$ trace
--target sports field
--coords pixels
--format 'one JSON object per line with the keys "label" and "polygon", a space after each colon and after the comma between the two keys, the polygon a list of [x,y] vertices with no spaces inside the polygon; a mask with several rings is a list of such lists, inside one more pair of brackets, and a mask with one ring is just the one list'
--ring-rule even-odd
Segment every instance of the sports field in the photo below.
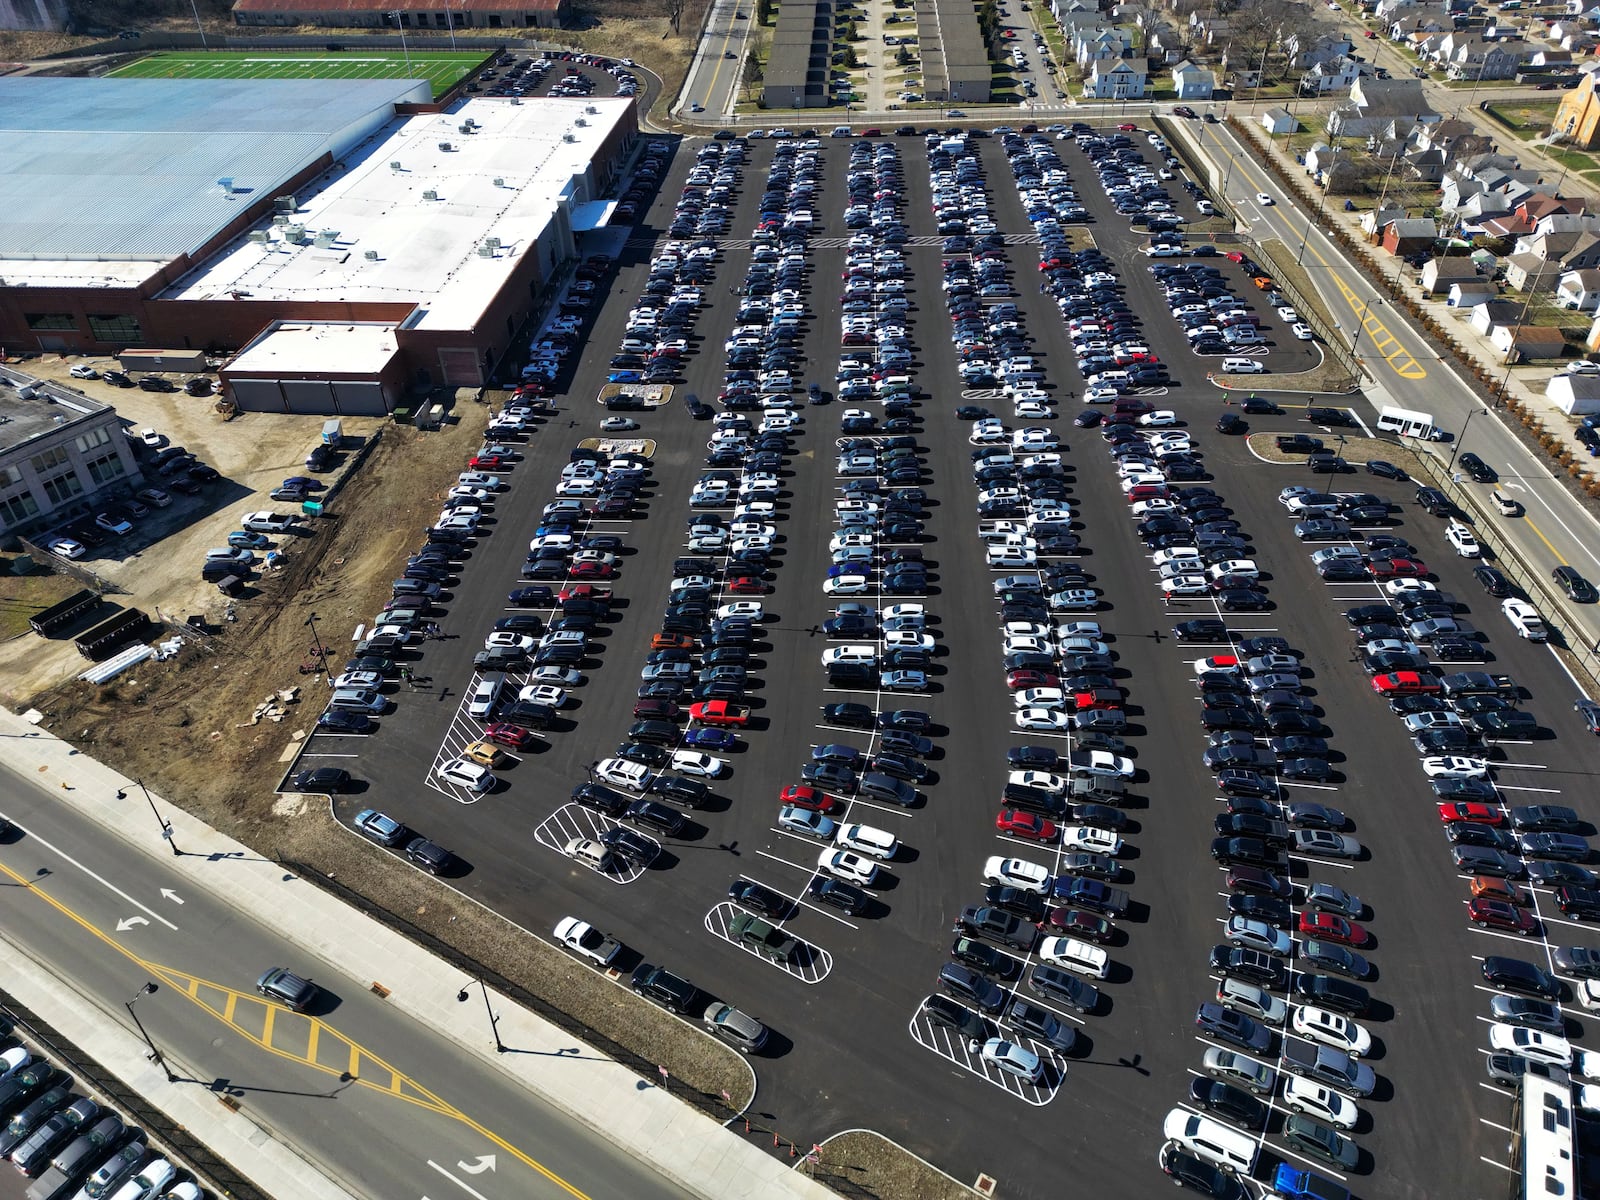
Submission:
{"label": "sports field", "polygon": [[398,51],[349,50],[337,52],[264,51],[260,52],[164,52],[147,55],[111,72],[111,76],[142,78],[342,79],[420,78],[428,80],[436,99],[487,57],[484,52],[412,52],[408,55]]}

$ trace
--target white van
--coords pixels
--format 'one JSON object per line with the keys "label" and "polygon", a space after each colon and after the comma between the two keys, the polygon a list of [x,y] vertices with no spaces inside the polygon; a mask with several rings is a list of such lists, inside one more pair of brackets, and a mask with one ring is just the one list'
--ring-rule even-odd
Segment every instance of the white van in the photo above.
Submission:
{"label": "white van", "polygon": [[1198,1157],[1232,1173],[1249,1176],[1255,1166],[1259,1149],[1257,1140],[1210,1118],[1192,1113],[1182,1108],[1173,1108],[1163,1122],[1163,1135]]}
{"label": "white van", "polygon": [[1265,373],[1265,365],[1257,360],[1243,357],[1226,357],[1222,360],[1221,369],[1223,373],[1234,374],[1248,374]]}
{"label": "white van", "polygon": [[1433,440],[1437,432],[1430,414],[1414,410],[1407,410],[1390,406],[1383,406],[1380,410],[1376,428],[1381,432],[1392,432],[1404,437],[1412,437]]}

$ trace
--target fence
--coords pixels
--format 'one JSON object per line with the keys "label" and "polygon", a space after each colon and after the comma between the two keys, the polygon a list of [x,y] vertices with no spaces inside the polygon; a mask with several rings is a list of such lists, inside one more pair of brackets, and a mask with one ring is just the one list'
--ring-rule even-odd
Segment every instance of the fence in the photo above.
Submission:
{"label": "fence", "polygon": [[90,1085],[171,1152],[175,1159],[190,1164],[206,1184],[231,1200],[272,1200],[197,1137],[76,1047],[70,1040],[4,990],[0,988],[0,1014],[11,1021],[16,1028],[77,1079]]}

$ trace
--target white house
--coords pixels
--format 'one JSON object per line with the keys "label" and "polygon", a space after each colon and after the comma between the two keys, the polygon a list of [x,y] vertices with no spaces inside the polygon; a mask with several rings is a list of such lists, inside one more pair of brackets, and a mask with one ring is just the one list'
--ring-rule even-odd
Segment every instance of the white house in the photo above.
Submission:
{"label": "white house", "polygon": [[1516,325],[1496,325],[1490,332],[1489,339],[1504,363],[1512,363],[1559,358],[1564,353],[1565,343],[1560,330],[1556,327]]}
{"label": "white house", "polygon": [[1343,91],[1352,86],[1362,73],[1360,64],[1350,57],[1341,57],[1315,63],[1300,78],[1297,85],[1299,92],[1304,95],[1321,95]]}
{"label": "white house", "polygon": [[1479,277],[1473,280],[1461,280],[1450,284],[1446,301],[1448,306],[1464,310],[1470,310],[1492,299],[1495,294],[1493,283],[1485,277]]}
{"label": "white house", "polygon": [[1516,320],[1522,306],[1509,301],[1489,300],[1472,307],[1469,317],[1469,323],[1474,332],[1487,337],[1493,329]]}
{"label": "white house", "polygon": [[1146,95],[1147,77],[1145,67],[1124,59],[1110,60],[1096,60],[1092,65],[1090,77],[1086,82],[1083,93],[1085,98],[1104,99],[1133,99],[1142,98]]}
{"label": "white house", "polygon": [[1600,269],[1589,268],[1569,271],[1560,276],[1555,295],[1555,302],[1559,307],[1581,311],[1595,312],[1600,309]]}
{"label": "white house", "polygon": [[1293,133],[1300,127],[1297,119],[1284,108],[1278,107],[1264,111],[1261,116],[1261,123],[1268,133],[1273,136]]}
{"label": "white house", "polygon": [[1424,294],[1433,296],[1449,290],[1453,284],[1474,282],[1479,278],[1476,265],[1470,257],[1465,256],[1434,257],[1423,265],[1420,276],[1420,283]]}
{"label": "white house", "polygon": [[1545,395],[1554,405],[1570,416],[1585,416],[1600,412],[1600,376],[1562,373],[1553,376],[1548,382]]}
{"label": "white house", "polygon": [[1185,60],[1172,67],[1172,78],[1177,100],[1209,100],[1212,96],[1215,82],[1213,72],[1196,66],[1192,61]]}

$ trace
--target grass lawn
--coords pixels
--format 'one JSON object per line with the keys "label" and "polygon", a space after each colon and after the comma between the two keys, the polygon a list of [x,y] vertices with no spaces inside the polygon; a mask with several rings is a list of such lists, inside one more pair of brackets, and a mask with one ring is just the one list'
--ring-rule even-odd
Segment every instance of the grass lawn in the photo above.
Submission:
{"label": "grass lawn", "polygon": [[0,640],[8,640],[29,631],[28,621],[31,617],[71,595],[82,588],[82,583],[74,577],[66,574],[53,574],[46,570],[38,570],[26,576],[0,575]]}
{"label": "grass lawn", "polygon": [[1525,140],[1548,133],[1560,102],[1558,98],[1549,100],[1497,101],[1490,104],[1486,112]]}
{"label": "grass lawn", "polygon": [[164,52],[144,56],[109,73],[124,78],[335,79],[427,79],[436,99],[485,59],[484,52],[410,52],[409,57],[403,52],[361,50],[346,52]]}

